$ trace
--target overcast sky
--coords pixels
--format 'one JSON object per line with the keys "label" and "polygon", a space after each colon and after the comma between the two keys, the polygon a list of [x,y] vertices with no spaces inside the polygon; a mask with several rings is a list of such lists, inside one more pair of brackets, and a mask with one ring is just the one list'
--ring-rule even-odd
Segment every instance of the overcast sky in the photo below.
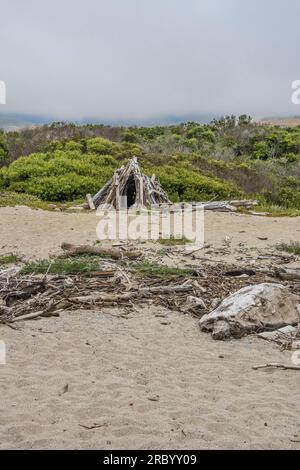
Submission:
{"label": "overcast sky", "polygon": [[291,82],[300,78],[300,0],[74,0],[8,0],[0,0],[0,79],[7,83],[7,105],[0,105],[0,113],[12,112],[53,116],[62,119],[98,118],[107,120],[132,119],[136,120],[169,115],[241,113],[248,113],[256,117],[300,114],[300,107],[291,104]]}

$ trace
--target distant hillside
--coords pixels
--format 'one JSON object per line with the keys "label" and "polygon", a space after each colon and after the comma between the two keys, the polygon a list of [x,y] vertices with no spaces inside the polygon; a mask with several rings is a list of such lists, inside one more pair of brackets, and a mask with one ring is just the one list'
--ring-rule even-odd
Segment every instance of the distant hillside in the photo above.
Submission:
{"label": "distant hillside", "polygon": [[34,116],[18,114],[6,114],[0,113],[0,129],[7,131],[12,131],[17,130],[23,128],[31,127],[45,124],[51,122],[51,118],[45,118]]}
{"label": "distant hillside", "polygon": [[268,124],[281,127],[281,128],[296,127],[300,126],[300,116],[297,116],[293,117],[285,117],[269,118],[265,118],[260,121],[264,124]]}
{"label": "distant hillside", "polygon": [[[212,121],[216,117],[220,117],[213,114],[188,114],[186,115],[177,115],[155,116],[151,118],[143,119],[127,119],[109,120],[98,117],[77,119],[73,121],[76,125],[84,125],[88,124],[97,125],[113,126],[117,127],[121,126],[143,126],[166,125],[172,125],[192,121],[202,124],[206,124]],[[18,114],[6,114],[0,113],[0,129],[7,131],[14,131],[19,129],[35,127],[61,120],[53,117],[47,116],[46,117]],[[70,121],[65,120],[66,123]]]}

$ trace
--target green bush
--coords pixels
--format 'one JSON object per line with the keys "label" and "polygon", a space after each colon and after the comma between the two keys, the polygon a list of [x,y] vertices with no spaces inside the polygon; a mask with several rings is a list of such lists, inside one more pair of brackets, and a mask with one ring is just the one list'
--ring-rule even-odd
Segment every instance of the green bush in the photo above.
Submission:
{"label": "green bush", "polygon": [[7,142],[5,134],[0,130],[0,165],[5,162],[6,158],[7,160],[8,151]]}
{"label": "green bush", "polygon": [[83,197],[89,192],[95,192],[112,176],[113,172],[117,166],[117,162],[111,155],[83,154],[78,149],[73,151],[68,150],[56,150],[52,153],[36,154],[26,157],[22,157],[15,161],[7,168],[0,169],[0,188],[4,188],[18,192],[22,192],[33,195],[44,200],[57,201],[65,201]]}
{"label": "green bush", "polygon": [[287,187],[282,187],[279,192],[279,202],[283,207],[290,208],[300,209],[300,186],[296,189],[292,189],[291,187],[285,186]]}
{"label": "green bush", "polygon": [[88,193],[92,192],[93,193],[97,192],[104,182],[87,176],[82,176],[75,173],[70,173],[60,176],[46,176],[37,178],[33,178],[25,182],[15,182],[10,185],[11,190],[18,192],[23,192],[29,194],[34,195],[43,200],[52,201],[71,201],[83,197]]}
{"label": "green bush", "polygon": [[152,170],[158,177],[163,187],[174,202],[181,201],[205,201],[213,199],[228,199],[242,196],[241,190],[233,184],[219,179],[207,176],[185,166],[166,166],[154,168]]}
{"label": "green bush", "polygon": [[118,144],[108,140],[101,137],[97,137],[92,139],[88,139],[86,143],[88,153],[108,154],[112,154],[116,152],[118,148]]}

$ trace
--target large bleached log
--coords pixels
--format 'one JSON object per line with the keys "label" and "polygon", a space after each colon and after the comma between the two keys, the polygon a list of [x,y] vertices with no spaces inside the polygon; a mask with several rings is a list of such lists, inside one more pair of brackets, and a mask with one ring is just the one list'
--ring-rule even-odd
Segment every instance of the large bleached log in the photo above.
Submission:
{"label": "large bleached log", "polygon": [[201,330],[211,332],[214,339],[219,339],[223,340],[232,337],[241,337],[247,334],[267,330],[274,330],[289,325],[297,325],[300,321],[300,297],[293,294],[283,285],[267,283],[245,287],[234,294],[226,298],[215,310],[208,314],[203,316],[199,323]]}
{"label": "large bleached log", "polygon": [[124,250],[112,248],[104,248],[99,246],[79,245],[75,245],[67,243],[62,243],[61,248],[65,251],[67,251],[70,256],[76,256],[82,254],[92,254],[102,256],[106,256],[118,260],[126,258],[133,260],[137,259],[143,254],[139,251]]}
{"label": "large bleached log", "polygon": [[195,210],[198,207],[203,207],[204,210],[210,211],[233,212],[237,212],[237,210],[243,208],[248,210],[254,206],[258,205],[258,201],[244,200],[229,200],[225,201],[208,201],[210,202],[202,201],[196,201],[184,203],[172,203],[152,204],[152,208],[157,209],[163,209],[176,210],[183,209],[187,206]]}
{"label": "large bleached log", "polygon": [[258,204],[258,202],[256,201],[242,200],[231,200],[229,201],[221,201],[203,202],[204,210],[221,211],[235,212],[239,209],[242,208],[249,209]]}

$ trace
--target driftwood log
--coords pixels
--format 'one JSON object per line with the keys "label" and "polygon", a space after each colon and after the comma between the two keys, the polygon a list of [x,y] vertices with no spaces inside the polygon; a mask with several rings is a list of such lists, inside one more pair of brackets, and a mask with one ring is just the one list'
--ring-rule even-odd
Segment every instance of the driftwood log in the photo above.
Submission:
{"label": "driftwood log", "polygon": [[241,200],[234,200],[232,201],[219,201],[207,202],[203,202],[204,210],[220,211],[229,212],[235,212],[239,209],[243,208],[247,210],[251,209],[252,207],[257,205],[258,203],[257,201]]}
{"label": "driftwood log", "polygon": [[70,256],[76,256],[82,254],[92,254],[102,256],[106,256],[116,260],[118,260],[126,258],[131,260],[135,260],[141,257],[142,253],[136,250],[126,250],[115,248],[104,248],[100,246],[80,245],[75,245],[67,243],[62,243],[61,248],[65,251],[67,251]]}
{"label": "driftwood log", "polygon": [[168,209],[171,211],[181,210],[188,206],[194,210],[198,207],[203,207],[204,210],[214,211],[229,212],[235,212],[239,209],[249,210],[254,206],[258,205],[258,201],[244,200],[229,200],[225,201],[208,201],[197,202],[177,203],[173,204],[171,203],[153,204],[152,207],[154,209]]}
{"label": "driftwood log", "polygon": [[34,312],[20,316],[17,317],[11,320],[13,324],[14,323],[19,321],[30,320],[40,317],[48,317],[53,316],[57,317],[59,316],[59,312],[58,311],[50,312],[40,311],[36,311],[38,312]]}
{"label": "driftwood log", "polygon": [[146,297],[152,294],[169,294],[189,292],[194,288],[193,284],[185,284],[187,285],[164,286],[144,287],[124,293],[116,294],[94,294],[87,296],[71,297],[69,300],[72,302],[84,304],[107,303],[112,303],[126,301],[133,299]]}
{"label": "driftwood log", "polygon": [[285,268],[281,268],[281,269],[276,271],[277,276],[281,279],[286,280],[292,281],[296,280],[300,280],[300,269]]}

